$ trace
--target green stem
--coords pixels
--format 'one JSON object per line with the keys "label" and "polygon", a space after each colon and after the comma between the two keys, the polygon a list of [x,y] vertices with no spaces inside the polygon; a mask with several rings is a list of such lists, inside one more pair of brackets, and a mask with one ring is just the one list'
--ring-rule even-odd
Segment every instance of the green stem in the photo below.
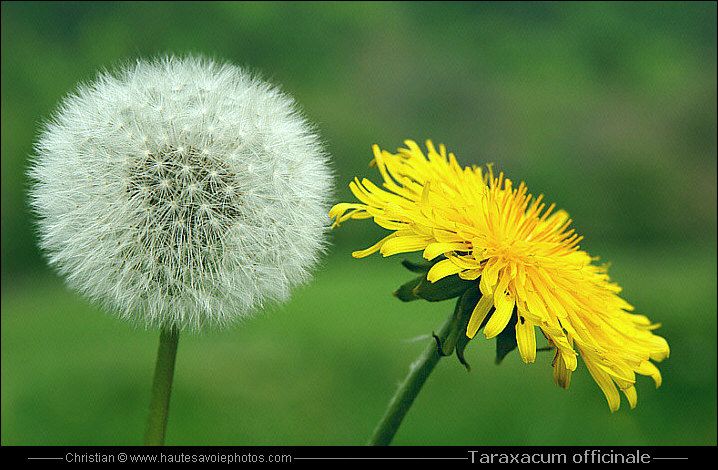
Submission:
{"label": "green stem", "polygon": [[[409,373],[392,398],[384,415],[378,424],[368,444],[372,446],[382,446],[389,445],[419,392],[441,357],[436,339],[432,338],[430,343],[422,353],[416,362],[411,365]],[[446,319],[437,336],[441,342],[445,340],[450,330],[453,314]]]}
{"label": "green stem", "polygon": [[144,442],[148,446],[163,446],[164,442],[175,363],[179,335],[179,331],[174,328],[161,330],[149,410]]}

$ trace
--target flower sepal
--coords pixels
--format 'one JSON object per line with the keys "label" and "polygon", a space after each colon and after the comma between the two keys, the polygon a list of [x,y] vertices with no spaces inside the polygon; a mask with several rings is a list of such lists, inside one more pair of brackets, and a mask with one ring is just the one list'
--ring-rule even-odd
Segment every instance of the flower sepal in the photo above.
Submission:
{"label": "flower sepal", "polygon": [[407,260],[402,260],[402,265],[409,270],[416,273],[420,273],[421,275],[404,284],[394,291],[393,295],[402,301],[407,302],[422,299],[432,302],[442,301],[462,296],[470,287],[477,285],[475,281],[470,281],[462,279],[457,275],[448,276],[433,282],[428,280],[427,275],[432,266],[443,259],[442,256],[433,261],[426,263],[418,263]]}
{"label": "flower sepal", "polygon": [[[431,268],[436,262],[413,262],[404,258],[401,263],[405,268],[412,272],[426,275]],[[438,259],[444,259],[443,256]]]}
{"label": "flower sepal", "polygon": [[507,325],[502,332],[497,335],[496,340],[496,355],[495,362],[498,366],[508,354],[518,347],[517,343],[515,326],[518,320],[518,316],[515,308]]}
{"label": "flower sepal", "polygon": [[393,292],[393,295],[403,302],[409,302],[420,299],[420,298],[414,291],[425,278],[425,274],[417,277],[406,283],[401,286]]}
{"label": "flower sepal", "polygon": [[432,302],[442,301],[458,297],[462,295],[471,287],[476,285],[476,281],[469,281],[462,279],[457,275],[451,275],[438,280],[433,283],[424,277],[418,285],[413,290],[415,295],[425,300]]}
{"label": "flower sepal", "polygon": [[[467,329],[469,321],[481,297],[477,282],[461,279],[458,275],[448,276],[432,283],[427,278],[427,274],[433,265],[445,258],[440,257],[431,262],[415,262],[404,259],[401,264],[410,271],[422,274],[407,282],[394,291],[393,295],[405,303],[421,299],[434,302],[457,298],[453,314],[448,328],[445,335],[440,336],[433,332],[432,335],[437,344],[438,351],[441,356],[451,356],[455,351],[458,360],[469,372],[471,368],[464,356],[465,349],[471,339],[467,335]],[[515,312],[507,326],[497,337],[497,352],[496,361],[497,365],[510,352],[517,347],[515,336],[511,334],[517,321]],[[478,328],[483,328],[491,316],[487,315]]]}
{"label": "flower sepal", "polygon": [[480,298],[480,294],[477,286],[466,290],[462,296],[457,301],[455,309],[453,327],[450,331],[444,343],[439,349],[443,355],[450,355],[455,351],[458,359],[466,368],[470,372],[470,367],[464,358],[464,351],[468,343],[471,339],[466,334],[468,324],[474,309]]}

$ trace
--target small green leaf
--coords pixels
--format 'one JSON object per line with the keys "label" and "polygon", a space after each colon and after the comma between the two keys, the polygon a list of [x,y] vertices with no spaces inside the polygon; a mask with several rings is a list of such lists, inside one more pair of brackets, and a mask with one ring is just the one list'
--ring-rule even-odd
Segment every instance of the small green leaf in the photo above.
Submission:
{"label": "small green leaf", "polygon": [[425,275],[422,275],[404,284],[394,291],[393,295],[403,302],[408,302],[420,299],[414,292],[414,289],[425,279]]}
{"label": "small green leaf", "polygon": [[470,339],[465,334],[457,340],[456,348],[456,354],[458,359],[461,364],[465,366],[467,372],[471,372],[471,367],[465,359],[464,355],[464,351]]}

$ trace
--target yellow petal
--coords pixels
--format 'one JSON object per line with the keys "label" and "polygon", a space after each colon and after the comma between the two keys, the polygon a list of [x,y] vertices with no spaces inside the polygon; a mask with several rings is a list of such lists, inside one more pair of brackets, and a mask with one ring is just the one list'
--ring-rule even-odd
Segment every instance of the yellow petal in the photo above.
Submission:
{"label": "yellow petal", "polygon": [[446,259],[434,264],[427,274],[427,280],[433,283],[442,278],[456,274],[463,270],[449,259]]}
{"label": "yellow petal", "polygon": [[635,407],[637,403],[637,394],[636,390],[634,386],[632,386],[628,388],[623,390],[624,393],[629,403],[631,409],[635,408]]}
{"label": "yellow petal", "polygon": [[651,351],[650,355],[651,359],[657,361],[661,361],[669,357],[670,351],[667,341],[663,337],[653,335],[651,339],[655,345],[654,349]]}
{"label": "yellow petal", "polygon": [[534,363],[536,356],[536,344],[534,323],[520,315],[515,327],[516,331],[516,336],[518,348],[521,356],[525,363]]}
{"label": "yellow petal", "polygon": [[430,240],[423,236],[416,236],[408,235],[406,236],[397,236],[385,242],[381,247],[380,252],[385,257],[400,253],[411,252],[417,251],[423,249]]}
{"label": "yellow petal", "polygon": [[553,364],[553,377],[557,385],[565,389],[569,389],[572,374],[572,370],[566,367],[566,363],[562,356],[560,349],[556,354]]}
{"label": "yellow petal", "polygon": [[611,412],[614,412],[620,408],[620,396],[618,390],[609,375],[598,368],[593,364],[591,360],[583,360],[589,372],[603,392],[608,402]]}
{"label": "yellow petal", "polygon": [[423,253],[423,257],[428,260],[432,260],[439,256],[451,251],[464,250],[466,249],[466,245],[463,243],[431,243],[427,245]]}
{"label": "yellow petal", "polygon": [[479,278],[481,274],[482,270],[483,269],[468,269],[470,270],[465,270],[459,273],[459,277],[462,279],[467,280],[475,280]]}
{"label": "yellow petal", "polygon": [[542,321],[547,321],[549,318],[545,305],[540,297],[528,291],[525,299],[528,309],[533,315],[538,317],[542,319]]}
{"label": "yellow petal", "polygon": [[483,295],[479,301],[473,311],[467,327],[466,335],[470,338],[474,337],[484,319],[489,312],[493,305],[493,297],[489,295]]}
{"label": "yellow petal", "polygon": [[397,236],[394,232],[378,242],[372,246],[366,249],[353,252],[352,256],[356,258],[362,258],[367,256],[380,250],[384,243],[393,238]]}
{"label": "yellow petal", "polygon": [[[484,284],[488,294],[493,294],[493,290],[498,282],[499,272],[504,267],[506,263],[496,259],[488,261],[484,269],[480,282]],[[483,289],[481,293],[484,293]]]}
{"label": "yellow petal", "polygon": [[331,208],[329,212],[329,217],[332,219],[339,217],[346,212],[352,209],[362,209],[365,207],[363,204],[349,203],[338,203]]}
{"label": "yellow petal", "polygon": [[655,365],[648,361],[643,361],[635,371],[637,373],[644,375],[650,376],[654,381],[656,388],[660,387],[662,383],[662,377],[660,372]]}
{"label": "yellow petal", "polygon": [[513,311],[514,303],[513,296],[506,295],[498,292],[494,297],[494,302],[495,310],[491,317],[484,328],[484,333],[488,339],[495,337],[504,330],[510,319]]}

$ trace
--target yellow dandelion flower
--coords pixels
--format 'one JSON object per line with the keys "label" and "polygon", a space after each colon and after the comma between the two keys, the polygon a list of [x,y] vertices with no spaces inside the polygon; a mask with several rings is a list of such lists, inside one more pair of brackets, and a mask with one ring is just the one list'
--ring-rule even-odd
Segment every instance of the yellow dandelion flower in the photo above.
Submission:
{"label": "yellow dandelion flower", "polygon": [[516,315],[515,338],[521,357],[525,363],[535,362],[537,327],[556,351],[553,363],[553,376],[559,386],[567,389],[579,355],[606,397],[611,411],[619,409],[621,389],[632,408],[636,405],[635,374],[650,375],[659,387],[662,375],[652,361],[660,361],[669,356],[669,347],[665,339],[651,332],[660,325],[651,323],[646,316],[630,313],[634,308],[618,295],[622,288],[610,281],[606,267],[592,264],[596,260],[578,248],[581,238],[570,227],[571,221],[567,213],[543,202],[542,195],[534,198],[523,183],[517,186],[501,173],[496,177],[491,168],[461,167],[442,144],[437,151],[431,141],[425,142],[428,150],[426,156],[414,141],[405,141],[406,147],[393,154],[373,146],[374,161],[383,179],[383,190],[366,179],[350,182],[350,189],[361,203],[339,203],[329,211],[335,226],[349,219],[373,219],[375,223],[393,232],[368,249],[354,252],[353,256],[359,258],[378,252],[385,256],[421,250],[427,260],[437,260],[425,276],[431,283],[455,275],[464,280],[477,282],[481,296],[472,311],[465,333],[471,339],[482,326],[486,338],[497,337],[511,322],[512,315]]}

